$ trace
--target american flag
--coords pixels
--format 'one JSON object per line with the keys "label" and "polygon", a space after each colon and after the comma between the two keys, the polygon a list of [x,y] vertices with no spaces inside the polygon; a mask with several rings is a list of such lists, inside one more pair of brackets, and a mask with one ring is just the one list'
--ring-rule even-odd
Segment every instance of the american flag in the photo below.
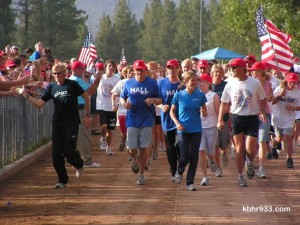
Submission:
{"label": "american flag", "polygon": [[89,68],[92,61],[96,58],[97,58],[97,53],[95,45],[93,43],[93,38],[91,32],[88,32],[87,36],[85,39],[79,55],[79,61],[81,61],[83,63],[87,64],[87,68]]}
{"label": "american flag", "polygon": [[127,62],[124,52],[124,48],[122,48],[121,57],[120,61],[120,65],[124,66],[128,63]]}
{"label": "american flag", "polygon": [[263,17],[263,10],[261,6],[256,13],[256,22],[258,35],[260,39],[262,47],[262,55],[261,57],[263,62],[266,62],[269,67],[273,69],[278,69],[282,72],[288,72],[291,67],[293,63],[293,53],[291,49],[288,44],[291,40],[291,36],[279,30],[272,22],[268,20]]}

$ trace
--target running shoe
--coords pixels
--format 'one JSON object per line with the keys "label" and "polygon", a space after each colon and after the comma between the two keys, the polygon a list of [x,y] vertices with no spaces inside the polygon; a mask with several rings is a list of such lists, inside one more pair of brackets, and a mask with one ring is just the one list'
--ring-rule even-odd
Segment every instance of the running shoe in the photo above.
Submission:
{"label": "running shoe", "polygon": [[200,183],[201,186],[208,186],[209,185],[209,181],[208,177],[203,177],[202,181]]}
{"label": "running shoe", "polygon": [[238,182],[240,187],[247,187],[248,186],[246,181],[243,176],[244,175],[240,175],[239,177],[238,175]]}

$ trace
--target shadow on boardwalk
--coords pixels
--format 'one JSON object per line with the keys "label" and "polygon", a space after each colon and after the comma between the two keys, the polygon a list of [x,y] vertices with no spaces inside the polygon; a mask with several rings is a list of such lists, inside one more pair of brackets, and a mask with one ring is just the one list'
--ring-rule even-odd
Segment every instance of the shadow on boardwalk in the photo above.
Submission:
{"label": "shadow on boardwalk", "polygon": [[[51,162],[51,150],[41,157],[34,163],[17,174],[3,182],[0,187],[0,225],[23,224],[154,224],[181,224],[185,225],[196,224],[299,224],[300,210],[300,156],[299,148],[295,149],[294,169],[285,169],[285,157],[283,153],[278,160],[268,160],[266,168],[269,179],[262,180],[257,177],[248,181],[249,188],[240,188],[237,184],[237,178],[234,161],[230,160],[229,165],[223,168],[223,177],[217,179],[213,174],[209,173],[210,186],[200,187],[201,174],[199,165],[196,180],[197,191],[189,192],[185,190],[184,179],[182,184],[178,185],[171,181],[166,157],[166,153],[160,152],[158,160],[152,161],[150,168],[145,174],[146,186],[136,186],[136,176],[132,172],[127,153],[118,151],[118,132],[115,130],[114,156],[109,156],[98,150],[99,136],[93,136],[93,144],[94,160],[101,163],[101,168],[86,168],[83,176],[77,180],[75,176],[75,170],[67,165],[70,181],[67,188],[59,190],[53,188],[57,178]],[[289,210],[289,212],[268,212],[282,206],[281,210]]]}

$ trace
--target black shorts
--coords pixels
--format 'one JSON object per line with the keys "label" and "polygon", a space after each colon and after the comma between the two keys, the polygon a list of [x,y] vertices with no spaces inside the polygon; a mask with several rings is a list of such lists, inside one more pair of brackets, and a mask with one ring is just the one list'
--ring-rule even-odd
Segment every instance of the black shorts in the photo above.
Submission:
{"label": "black shorts", "polygon": [[101,125],[106,124],[107,124],[107,129],[111,130],[115,130],[116,125],[117,121],[117,113],[112,111],[108,111],[100,110],[100,123]]}
{"label": "black shorts", "polygon": [[253,137],[257,137],[258,135],[259,119],[257,115],[242,116],[234,114],[231,114],[232,132],[232,136],[242,133],[244,133],[244,135],[252,136]]}
{"label": "black shorts", "polygon": [[155,124],[161,124],[161,117],[159,116],[155,116]]}

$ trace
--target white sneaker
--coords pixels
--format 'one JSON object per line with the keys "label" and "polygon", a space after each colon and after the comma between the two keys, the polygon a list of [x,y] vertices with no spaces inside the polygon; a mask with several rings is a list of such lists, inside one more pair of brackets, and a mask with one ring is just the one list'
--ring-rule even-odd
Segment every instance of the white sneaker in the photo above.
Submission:
{"label": "white sneaker", "polygon": [[215,176],[218,177],[222,177],[222,169],[218,168],[217,168],[215,172]]}
{"label": "white sneaker", "polygon": [[262,178],[266,179],[267,178],[265,170],[263,167],[259,167],[258,172],[257,170],[257,174],[260,178],[264,179]]}
{"label": "white sneaker", "polygon": [[91,163],[83,166],[86,168],[99,168],[100,167],[100,163],[93,162]]}
{"label": "white sneaker", "polygon": [[230,150],[231,148],[230,153],[231,160],[232,159],[236,158],[235,157],[235,148],[233,144],[232,143]]}
{"label": "white sneaker", "polygon": [[200,184],[202,186],[208,186],[209,185],[209,181],[208,177],[203,177],[203,178]]}
{"label": "white sneaker", "polygon": [[107,143],[105,139],[101,139],[99,143],[100,150],[105,151],[107,146]]}
{"label": "white sneaker", "polygon": [[159,151],[164,152],[166,152],[166,148],[165,148],[164,144],[160,143],[159,144]]}
{"label": "white sneaker", "polygon": [[83,166],[82,168],[76,169],[76,177],[78,178],[83,175],[84,171]]}
{"label": "white sneaker", "polygon": [[186,186],[186,190],[191,191],[196,191],[196,189],[194,185],[195,184],[190,184]]}
{"label": "white sneaker", "polygon": [[66,184],[59,182],[55,185],[56,190],[57,189],[61,189],[67,186],[66,185]]}
{"label": "white sneaker", "polygon": [[111,147],[107,146],[106,148],[106,152],[104,152],[108,155],[113,155],[113,151],[112,151]]}
{"label": "white sneaker", "polygon": [[214,162],[213,160],[209,162],[209,166],[211,171],[214,173],[216,171],[217,167],[216,162],[215,164],[215,160]]}
{"label": "white sneaker", "polygon": [[182,175],[181,175],[177,172],[176,172],[175,177],[175,181],[178,185],[179,184],[182,182]]}

